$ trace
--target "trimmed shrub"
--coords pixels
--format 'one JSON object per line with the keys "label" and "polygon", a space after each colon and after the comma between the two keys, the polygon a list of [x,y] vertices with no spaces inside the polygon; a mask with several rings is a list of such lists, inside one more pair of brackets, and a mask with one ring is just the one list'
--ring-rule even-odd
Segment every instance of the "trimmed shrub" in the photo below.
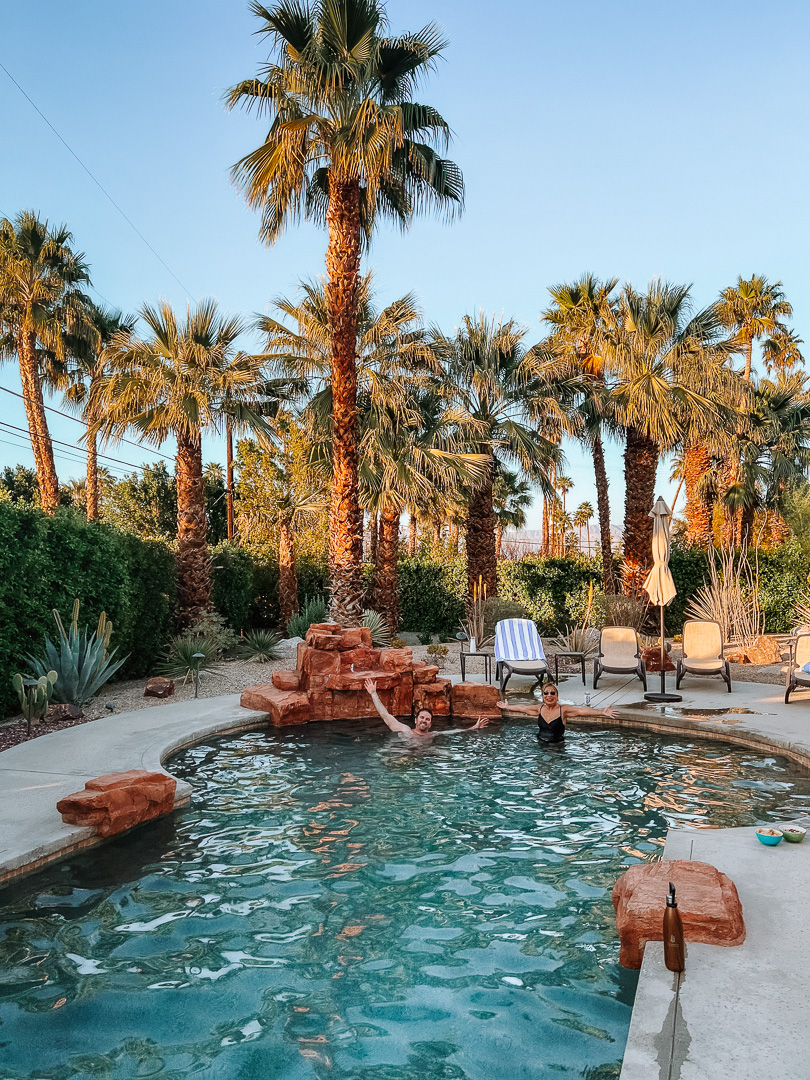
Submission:
{"label": "trimmed shrub", "polygon": [[256,578],[254,561],[250,554],[233,542],[225,541],[212,548],[213,589],[212,598],[215,609],[237,634],[249,627],[251,611],[256,593]]}
{"label": "trimmed shrub", "polygon": [[402,559],[398,562],[398,577],[400,597],[401,631],[436,634],[442,639],[452,638],[459,629],[464,614],[467,583],[466,563],[463,557],[444,557],[434,558],[418,556]]}
{"label": "trimmed shrub", "polygon": [[174,555],[164,544],[144,541],[101,523],[88,523],[74,509],[59,509],[53,516],[26,505],[1,502],[0,507],[0,702],[4,715],[18,705],[10,684],[14,672],[27,669],[22,657],[41,651],[45,634],[53,636],[53,608],[68,617],[76,597],[81,601],[83,617],[92,625],[104,610],[113,623],[113,644],[121,655],[130,654],[120,675],[138,676],[146,673],[169,639],[176,592]]}
{"label": "trimmed shrub", "polygon": [[560,632],[568,625],[572,625],[582,618],[587,602],[589,584],[593,581],[595,590],[601,588],[601,560],[594,558],[579,557],[569,558],[555,558],[539,556],[528,556],[518,562],[502,561],[498,567],[499,596],[513,600],[522,605],[535,621],[541,634],[550,635]]}

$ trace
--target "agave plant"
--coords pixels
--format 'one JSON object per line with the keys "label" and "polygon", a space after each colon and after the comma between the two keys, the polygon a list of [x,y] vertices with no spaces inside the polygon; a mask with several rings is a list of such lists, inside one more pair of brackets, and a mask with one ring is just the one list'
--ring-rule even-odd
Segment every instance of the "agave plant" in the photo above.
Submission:
{"label": "agave plant", "polygon": [[257,629],[247,632],[239,641],[236,648],[237,657],[245,662],[257,662],[264,663],[278,658],[278,646],[280,639],[279,635],[271,630]]}
{"label": "agave plant", "polygon": [[59,634],[57,645],[46,637],[43,657],[26,656],[37,678],[46,677],[53,670],[57,675],[52,697],[54,702],[82,706],[89,702],[124,663],[127,657],[112,661],[116,650],[108,651],[113,627],[105,613],[101,613],[96,631],[90,634],[87,626],[80,630],[78,624],[80,601],[76,599],[73,606],[71,623],[67,632],[59,613],[55,608],[53,613]]}
{"label": "agave plant", "polygon": [[371,630],[372,642],[374,646],[386,648],[391,646],[392,638],[392,634],[390,629],[381,614],[374,610],[365,608],[361,625]]}
{"label": "agave plant", "polygon": [[307,599],[300,611],[289,619],[287,625],[287,632],[289,637],[304,637],[311,624],[326,621],[327,606],[325,598],[321,596],[315,596]]}
{"label": "agave plant", "polygon": [[220,653],[219,640],[214,637],[194,636],[183,634],[172,639],[167,648],[166,654],[158,669],[160,674],[173,678],[182,678],[184,683],[190,678],[194,678],[195,672],[199,670],[200,674],[222,675],[217,662]]}

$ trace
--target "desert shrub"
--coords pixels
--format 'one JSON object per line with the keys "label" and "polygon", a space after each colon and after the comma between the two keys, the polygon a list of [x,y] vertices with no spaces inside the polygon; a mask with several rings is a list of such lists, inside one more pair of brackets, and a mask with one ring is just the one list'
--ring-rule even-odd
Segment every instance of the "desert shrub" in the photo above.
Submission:
{"label": "desert shrub", "polygon": [[371,631],[372,639],[372,644],[376,647],[389,648],[391,642],[392,634],[388,624],[380,613],[372,609],[365,609],[363,613],[362,625]]}
{"label": "desert shrub", "polygon": [[[194,677],[198,661],[200,674],[222,675],[218,662],[220,653],[218,642],[214,639],[199,636],[181,635],[173,638],[167,647],[165,655],[157,669],[161,674],[171,678],[183,678],[184,682]],[[197,661],[194,654],[202,654]]]}
{"label": "desert shrub", "polygon": [[237,657],[246,662],[256,662],[265,663],[278,658],[278,646],[280,638],[276,632],[264,629],[257,629],[246,632],[240,639],[236,648]]}
{"label": "desert shrub", "polygon": [[194,639],[203,638],[215,644],[218,655],[234,647],[240,639],[219,612],[211,611],[202,614],[194,625],[185,631],[181,636]]}
{"label": "desert shrub", "polygon": [[309,627],[314,623],[320,623],[326,621],[327,605],[325,597],[321,596],[313,596],[306,600],[298,613],[288,620],[287,627],[287,633],[289,637],[299,637],[304,638]]}

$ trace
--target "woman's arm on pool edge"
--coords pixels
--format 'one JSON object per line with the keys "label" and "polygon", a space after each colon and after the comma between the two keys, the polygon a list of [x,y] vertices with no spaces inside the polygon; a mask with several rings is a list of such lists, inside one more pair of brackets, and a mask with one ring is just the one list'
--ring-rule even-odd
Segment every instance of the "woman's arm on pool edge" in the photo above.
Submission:
{"label": "woman's arm on pool edge", "polygon": [[596,709],[589,707],[575,707],[563,705],[562,708],[564,722],[567,717],[602,717],[612,719],[617,718],[617,714],[614,709],[610,707],[603,709]]}

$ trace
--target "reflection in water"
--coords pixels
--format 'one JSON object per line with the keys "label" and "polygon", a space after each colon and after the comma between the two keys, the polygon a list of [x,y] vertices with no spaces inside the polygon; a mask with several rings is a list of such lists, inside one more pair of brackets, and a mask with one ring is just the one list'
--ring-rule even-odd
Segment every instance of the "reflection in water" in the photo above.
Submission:
{"label": "reflection in water", "polygon": [[810,812],[810,779],[783,758],[760,759],[736,747],[611,730],[571,732],[563,746],[538,745],[532,723],[512,723],[414,748],[356,723],[230,736],[180,753],[171,767],[196,786],[191,808],[5,890],[0,924],[0,1075],[18,1080],[122,1080],[137,1077],[261,1080],[439,1080],[536,1080],[564,1075],[601,1080],[618,1075],[637,975],[620,970],[610,890],[623,865],[659,857],[668,823],[691,827],[749,824]]}

